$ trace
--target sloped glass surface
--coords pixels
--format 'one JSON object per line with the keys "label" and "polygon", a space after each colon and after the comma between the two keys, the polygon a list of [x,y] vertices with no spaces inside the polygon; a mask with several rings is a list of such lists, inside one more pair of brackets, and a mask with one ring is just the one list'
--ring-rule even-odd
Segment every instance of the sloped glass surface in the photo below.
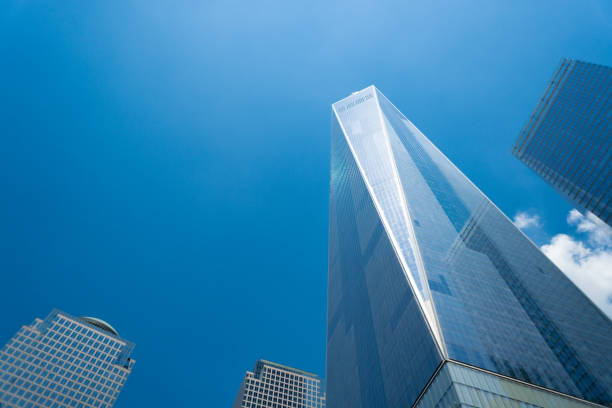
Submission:
{"label": "sloped glass surface", "polygon": [[327,355],[327,405],[335,407],[363,407],[410,406],[441,362],[442,358],[382,222],[340,127],[333,117],[332,135],[329,252]]}
{"label": "sloped glass surface", "polygon": [[382,222],[392,242],[398,258],[415,293],[422,310],[440,346],[443,347],[438,326],[435,317],[424,272],[414,237],[413,228],[407,208],[392,150],[379,106],[375,88],[370,87],[334,105],[337,116],[344,135],[371,195]]}

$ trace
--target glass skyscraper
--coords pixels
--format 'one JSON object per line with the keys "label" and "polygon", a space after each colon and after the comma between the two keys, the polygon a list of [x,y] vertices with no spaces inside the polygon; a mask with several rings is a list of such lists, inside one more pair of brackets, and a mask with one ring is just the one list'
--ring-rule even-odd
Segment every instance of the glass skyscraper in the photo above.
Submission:
{"label": "glass skyscraper", "polygon": [[44,320],[36,319],[33,324],[22,327],[14,337],[0,350],[0,408],[10,407],[39,408],[112,408],[135,362],[130,357],[134,344],[119,337],[118,332],[107,323],[99,319],[88,317],[77,318],[58,310],[53,310]]}
{"label": "glass skyscraper", "polygon": [[264,360],[258,360],[252,372],[247,371],[235,400],[233,408],[325,408],[325,398],[322,388],[322,382],[317,375],[305,371]]}
{"label": "glass skyscraper", "polygon": [[612,406],[612,322],[462,173],[372,85],[332,105],[327,352],[327,400],[330,407],[580,407],[598,404]]}
{"label": "glass skyscraper", "polygon": [[612,68],[600,65],[568,59],[564,59],[552,79],[538,105],[518,139],[512,153],[552,186],[567,200],[583,213],[591,212],[612,227]]}

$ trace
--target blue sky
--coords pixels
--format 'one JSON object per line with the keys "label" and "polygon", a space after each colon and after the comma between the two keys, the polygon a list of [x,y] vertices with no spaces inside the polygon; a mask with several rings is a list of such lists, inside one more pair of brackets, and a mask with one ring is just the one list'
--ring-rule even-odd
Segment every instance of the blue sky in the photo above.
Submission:
{"label": "blue sky", "polygon": [[243,2],[233,1],[88,1],[4,0],[0,6],[0,270],[2,281],[0,343],[4,342],[23,325],[57,307],[75,315],[93,315],[109,321],[126,338],[136,343],[136,365],[116,407],[230,406],[244,374],[260,357],[324,374],[325,350],[330,104],[373,83],[510,217],[522,211],[539,217],[539,223],[526,230],[539,245],[550,245],[562,233],[578,245],[598,245],[576,219],[568,224],[569,205],[509,153],[512,145],[561,59],[566,56],[612,66],[612,5],[606,1],[430,1]]}

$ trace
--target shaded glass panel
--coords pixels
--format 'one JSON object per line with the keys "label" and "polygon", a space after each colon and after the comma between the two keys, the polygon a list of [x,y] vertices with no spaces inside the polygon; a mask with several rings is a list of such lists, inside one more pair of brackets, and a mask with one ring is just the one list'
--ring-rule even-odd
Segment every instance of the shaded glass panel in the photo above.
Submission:
{"label": "shaded glass panel", "polygon": [[418,408],[474,407],[479,408],[501,407],[508,408],[596,408],[597,405],[539,388],[451,362],[447,362],[440,370],[416,406]]}
{"label": "shaded glass panel", "polygon": [[610,364],[601,364],[602,360],[611,363],[612,345],[612,324],[532,243],[415,127],[385,97],[380,95],[381,106],[397,161],[401,166],[400,176],[424,265],[447,352],[450,358],[526,381],[599,402],[610,402]]}

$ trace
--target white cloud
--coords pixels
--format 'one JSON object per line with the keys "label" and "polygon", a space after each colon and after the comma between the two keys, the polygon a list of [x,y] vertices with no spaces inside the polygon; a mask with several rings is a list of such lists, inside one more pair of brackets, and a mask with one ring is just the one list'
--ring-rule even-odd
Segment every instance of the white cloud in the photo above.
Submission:
{"label": "white cloud", "polygon": [[597,246],[612,247],[612,228],[591,213],[587,213],[586,217],[573,208],[568,215],[567,220],[568,224],[576,226],[578,232],[586,233],[589,241],[592,245]]}
{"label": "white cloud", "polygon": [[585,216],[573,209],[568,215],[567,220],[568,224],[574,226],[578,232],[586,235],[586,244],[566,234],[558,234],[553,237],[550,243],[542,246],[542,250],[557,266],[612,319],[612,229],[606,224],[590,213]]}
{"label": "white cloud", "polygon": [[537,215],[531,215],[526,212],[518,212],[514,217],[513,221],[516,226],[521,229],[525,229],[531,227],[540,227],[540,217]]}

